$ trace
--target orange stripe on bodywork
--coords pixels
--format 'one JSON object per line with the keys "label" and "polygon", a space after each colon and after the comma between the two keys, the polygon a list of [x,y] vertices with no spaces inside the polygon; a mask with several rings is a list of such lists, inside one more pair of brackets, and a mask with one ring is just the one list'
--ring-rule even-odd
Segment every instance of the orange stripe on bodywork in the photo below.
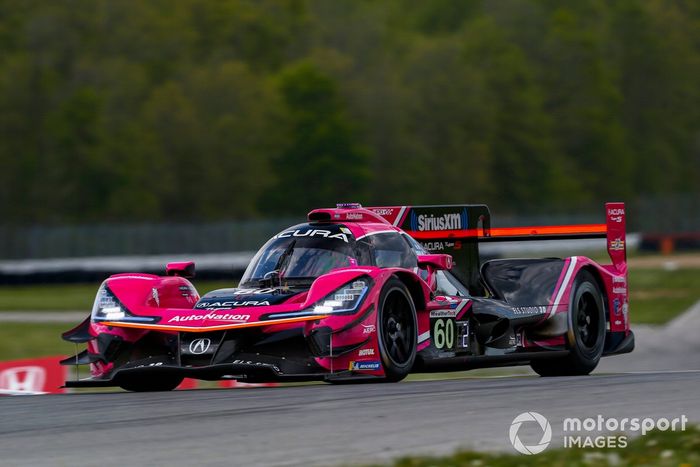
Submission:
{"label": "orange stripe on bodywork", "polygon": [[563,235],[588,234],[605,234],[607,229],[605,224],[585,224],[583,225],[545,226],[527,227],[493,228],[490,229],[490,237],[512,236]]}
{"label": "orange stripe on bodywork", "polygon": [[604,234],[608,231],[605,224],[583,224],[581,225],[546,226],[491,228],[487,235],[483,229],[470,229],[454,230],[432,231],[405,231],[412,237],[419,240],[477,237],[481,238],[498,237],[514,237],[550,235]]}
{"label": "orange stripe on bodywork", "polygon": [[416,239],[423,239],[427,240],[431,239],[454,238],[477,237],[481,229],[464,229],[460,230],[453,230],[431,231],[406,231],[410,236]]}
{"label": "orange stripe on bodywork", "polygon": [[195,327],[174,325],[146,324],[108,321],[102,322],[99,324],[118,327],[170,331],[203,332],[232,329],[265,326],[280,324],[284,324],[307,321],[323,319],[330,315],[319,315],[317,316],[310,316],[290,318],[266,321],[260,321],[249,323],[242,323]]}

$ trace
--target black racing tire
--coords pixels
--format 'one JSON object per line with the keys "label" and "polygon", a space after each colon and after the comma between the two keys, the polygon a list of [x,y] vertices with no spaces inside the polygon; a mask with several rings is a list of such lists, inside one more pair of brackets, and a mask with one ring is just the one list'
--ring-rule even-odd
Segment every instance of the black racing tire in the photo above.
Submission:
{"label": "black racing tire", "polygon": [[563,376],[586,375],[592,372],[598,364],[603,352],[605,337],[606,322],[604,301],[599,287],[591,272],[584,270],[577,275],[573,286],[569,308],[567,341],[570,353],[565,357],[539,360],[533,360],[530,365],[534,371],[541,376]]}
{"label": "black racing tire", "polygon": [[405,378],[409,373],[415,362],[417,345],[417,322],[415,305],[405,284],[395,277],[391,277],[384,285],[380,294],[377,318],[377,334],[380,356],[385,372],[384,382],[398,382]]}
{"label": "black racing tire", "polygon": [[119,384],[122,389],[133,392],[148,392],[171,391],[181,384],[184,378],[183,377],[164,375],[157,376],[135,378],[122,381]]}

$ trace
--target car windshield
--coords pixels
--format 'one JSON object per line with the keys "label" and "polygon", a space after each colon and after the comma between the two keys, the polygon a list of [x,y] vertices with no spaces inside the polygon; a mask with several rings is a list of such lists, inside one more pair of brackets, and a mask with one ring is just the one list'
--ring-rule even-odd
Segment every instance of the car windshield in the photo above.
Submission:
{"label": "car windshield", "polygon": [[334,269],[344,267],[353,266],[358,264],[350,242],[355,242],[348,229],[340,230],[336,225],[331,228],[315,228],[308,226],[291,228],[279,234],[266,243],[257,253],[246,270],[241,280],[241,284],[257,284],[261,281],[280,279],[280,283],[301,283],[310,282],[314,279]]}

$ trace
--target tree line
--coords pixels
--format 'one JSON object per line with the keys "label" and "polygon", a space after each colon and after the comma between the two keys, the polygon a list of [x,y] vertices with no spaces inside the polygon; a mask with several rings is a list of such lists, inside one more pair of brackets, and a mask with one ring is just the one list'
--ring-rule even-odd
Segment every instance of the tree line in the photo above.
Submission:
{"label": "tree line", "polygon": [[333,0],[119,0],[1,0],[0,11],[0,212],[5,223],[37,223],[237,219],[303,213],[313,207],[355,200],[371,205],[485,202],[505,212],[540,207],[567,210],[609,199],[628,200],[648,194],[700,193],[700,3],[688,0],[592,0],[582,1],[526,0],[473,1],[459,0]]}

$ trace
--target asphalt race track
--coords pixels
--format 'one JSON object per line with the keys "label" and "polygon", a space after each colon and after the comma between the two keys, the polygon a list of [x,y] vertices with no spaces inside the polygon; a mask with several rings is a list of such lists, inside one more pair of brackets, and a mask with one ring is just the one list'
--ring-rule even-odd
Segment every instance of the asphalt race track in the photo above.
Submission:
{"label": "asphalt race track", "polygon": [[167,393],[104,393],[9,397],[0,398],[0,465],[251,465],[348,464],[387,460],[410,453],[449,453],[458,447],[513,451],[507,436],[513,417],[525,411],[537,411],[549,419],[554,435],[552,446],[561,445],[562,419],[568,417],[676,417],[684,414],[694,423],[700,422],[700,371],[599,374],[586,377],[546,378],[527,376],[337,386],[317,385],[291,387],[179,391]]}

